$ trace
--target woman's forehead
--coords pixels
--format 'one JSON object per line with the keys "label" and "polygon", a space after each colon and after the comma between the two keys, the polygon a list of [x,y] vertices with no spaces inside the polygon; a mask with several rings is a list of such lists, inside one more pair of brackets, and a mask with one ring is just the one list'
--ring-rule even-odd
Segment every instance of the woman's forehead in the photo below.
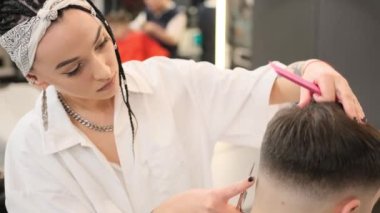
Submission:
{"label": "woman's forehead", "polygon": [[64,57],[68,54],[68,55],[73,54],[78,51],[86,45],[93,43],[98,30],[100,25],[100,21],[96,18],[90,14],[85,12],[78,9],[67,9],[59,19],[50,26],[44,36],[41,40],[37,48],[36,57],[36,61],[48,61],[44,59],[48,59],[51,61],[56,61],[55,58]]}
{"label": "woman's forehead", "polygon": [[95,17],[90,14],[85,12],[78,9],[69,9],[64,11],[63,15],[54,23],[49,27],[44,37],[41,41],[46,40],[51,41],[49,40],[71,39],[78,40],[82,40],[86,38],[78,37],[77,36],[91,35],[95,33],[98,28],[100,23]]}

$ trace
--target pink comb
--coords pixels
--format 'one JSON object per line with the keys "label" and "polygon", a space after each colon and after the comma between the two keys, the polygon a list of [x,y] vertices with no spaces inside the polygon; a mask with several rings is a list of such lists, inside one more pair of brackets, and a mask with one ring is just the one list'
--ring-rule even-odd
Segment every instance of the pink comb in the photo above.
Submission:
{"label": "pink comb", "polygon": [[319,95],[321,95],[321,93],[319,87],[315,84],[310,82],[291,72],[279,66],[272,62],[269,62],[269,63],[273,69],[277,72],[277,74],[287,79],[304,88],[308,89],[311,93],[315,93]]}

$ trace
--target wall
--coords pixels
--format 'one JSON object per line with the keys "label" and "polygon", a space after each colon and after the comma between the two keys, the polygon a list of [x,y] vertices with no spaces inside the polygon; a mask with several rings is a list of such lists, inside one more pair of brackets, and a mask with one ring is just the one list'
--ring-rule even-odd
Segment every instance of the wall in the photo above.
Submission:
{"label": "wall", "polygon": [[254,8],[253,35],[253,53],[252,59],[255,68],[272,60],[279,60],[286,63],[309,58],[318,58],[328,61],[348,79],[352,88],[357,95],[359,100],[362,104],[370,123],[380,128],[380,116],[378,108],[380,101],[380,97],[377,93],[380,89],[380,85],[377,81],[380,77],[377,66],[377,62],[380,58],[380,1],[376,0],[289,0],[285,1],[279,0],[256,0]]}

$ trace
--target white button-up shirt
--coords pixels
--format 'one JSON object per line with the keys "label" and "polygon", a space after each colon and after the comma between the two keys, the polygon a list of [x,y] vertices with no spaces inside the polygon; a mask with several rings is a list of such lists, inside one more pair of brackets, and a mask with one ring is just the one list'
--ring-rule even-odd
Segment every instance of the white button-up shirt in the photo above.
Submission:
{"label": "white button-up shirt", "polygon": [[58,99],[56,89],[51,86],[47,89],[48,121],[48,130],[44,131],[41,115],[41,98],[37,101],[36,108],[22,118],[11,135],[7,146],[5,166],[6,205],[10,212],[98,212],[102,213],[115,212],[144,213],[149,212],[167,198],[176,194],[192,188],[211,187],[211,174],[210,165],[215,143],[220,140],[243,145],[259,147],[267,122],[277,110],[278,106],[268,106],[269,97],[276,74],[268,65],[251,72],[241,69],[231,71],[220,70],[208,63],[157,57],[144,62],[131,61],[124,64],[129,90],[129,98],[132,109],[137,119],[137,131],[134,147],[132,143],[132,137],[127,109],[119,93],[115,98],[114,132],[121,166],[121,175],[117,173],[104,156],[71,122]]}

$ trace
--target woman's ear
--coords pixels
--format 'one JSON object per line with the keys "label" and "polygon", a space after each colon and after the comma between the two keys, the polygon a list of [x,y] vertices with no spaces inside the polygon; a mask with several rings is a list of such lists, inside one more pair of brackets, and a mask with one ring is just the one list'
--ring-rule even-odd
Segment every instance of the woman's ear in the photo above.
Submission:
{"label": "woman's ear", "polygon": [[354,213],[358,212],[358,209],[360,205],[360,200],[356,198],[352,198],[352,199],[347,200],[343,206],[340,212],[343,213]]}
{"label": "woman's ear", "polygon": [[26,76],[26,78],[30,84],[38,88],[43,90],[47,88],[50,85],[45,81],[41,80],[38,76],[31,72],[29,72]]}

